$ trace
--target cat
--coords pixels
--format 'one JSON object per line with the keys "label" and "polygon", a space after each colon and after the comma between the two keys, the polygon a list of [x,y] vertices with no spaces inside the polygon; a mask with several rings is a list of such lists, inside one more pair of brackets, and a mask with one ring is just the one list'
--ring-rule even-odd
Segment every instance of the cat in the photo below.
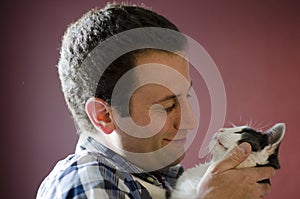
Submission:
{"label": "cat", "polygon": [[[280,167],[278,155],[279,146],[284,136],[286,127],[284,123],[278,123],[264,133],[258,131],[251,128],[247,126],[243,126],[228,128],[223,128],[218,131],[214,136],[210,144],[210,149],[212,156],[211,162],[199,165],[190,169],[186,170],[183,174],[179,179],[174,190],[171,194],[171,199],[196,198],[197,192],[196,188],[201,178],[212,163],[221,159],[237,145],[243,142],[247,142],[252,146],[252,151],[247,159],[236,168],[254,167],[259,166],[271,166],[275,168],[275,169],[279,169]],[[270,183],[269,179],[264,180],[258,183]]]}

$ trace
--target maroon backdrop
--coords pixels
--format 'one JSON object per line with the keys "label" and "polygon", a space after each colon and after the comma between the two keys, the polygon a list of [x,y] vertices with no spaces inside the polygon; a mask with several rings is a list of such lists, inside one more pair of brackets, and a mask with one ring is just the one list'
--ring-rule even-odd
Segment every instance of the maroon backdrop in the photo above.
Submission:
{"label": "maroon backdrop", "polygon": [[[300,60],[299,56],[300,44],[300,1],[274,0],[251,0],[206,1],[190,0],[184,1],[162,0],[146,0],[142,1],[132,0],[131,2],[138,3],[142,2],[173,21],[180,29],[203,45],[215,61],[223,77],[227,94],[227,109],[226,126],[231,122],[238,124],[244,124],[252,120],[258,126],[270,125],[275,122],[282,121],[287,123],[287,134],[281,147],[280,156],[282,168],[273,179],[271,196],[266,197],[271,199],[300,198],[299,186],[300,182],[299,168],[300,162],[299,150],[298,115],[300,111],[299,101],[300,95]],[[106,1],[85,0],[33,1],[35,0],[21,1],[1,2],[1,51],[2,68],[1,88],[2,92],[1,103],[5,113],[1,115],[1,122],[4,127],[1,142],[1,198],[34,198],[39,184],[48,173],[57,161],[73,151],[77,138],[70,115],[67,110],[61,93],[56,70],[56,65],[59,53],[60,39],[67,25],[79,17],[90,8],[104,5]],[[197,157],[200,143],[196,140],[188,152],[183,164],[189,168],[199,161]],[[202,123],[208,122],[209,103],[206,98],[202,101],[208,105],[201,107]]]}

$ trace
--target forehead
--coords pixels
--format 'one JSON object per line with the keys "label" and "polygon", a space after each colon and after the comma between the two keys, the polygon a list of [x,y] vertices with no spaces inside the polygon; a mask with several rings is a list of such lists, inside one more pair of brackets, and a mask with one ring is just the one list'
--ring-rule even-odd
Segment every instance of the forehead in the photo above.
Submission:
{"label": "forehead", "polygon": [[[188,81],[189,79],[189,66],[188,62],[184,56],[183,52],[177,52],[175,53],[156,50],[151,50],[136,56],[136,60],[135,62],[137,67],[148,64],[149,65],[153,65],[158,64],[162,66],[166,66],[171,68],[175,70],[185,77]],[[156,74],[159,75],[164,76],[167,74],[159,73],[161,74]]]}
{"label": "forehead", "polygon": [[160,51],[150,51],[137,56],[136,61],[135,74],[138,84],[135,94],[140,93],[149,98],[154,99],[168,95],[178,95],[186,93],[190,86],[189,67],[188,61],[180,54],[178,54]]}

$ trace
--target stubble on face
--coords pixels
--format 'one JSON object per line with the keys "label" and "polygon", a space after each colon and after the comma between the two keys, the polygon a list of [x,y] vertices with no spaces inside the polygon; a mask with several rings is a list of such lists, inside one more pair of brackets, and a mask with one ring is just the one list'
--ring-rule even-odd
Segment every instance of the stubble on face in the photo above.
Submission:
{"label": "stubble on face", "polygon": [[[188,89],[179,85],[175,87],[178,88],[178,92],[174,93],[165,86],[157,84],[148,84],[140,87],[135,91],[130,100],[130,115],[135,124],[141,126],[147,126],[150,122],[155,122],[155,119],[151,121],[149,114],[152,110],[159,120],[160,111],[164,111],[166,114],[166,119],[163,128],[153,136],[148,138],[144,138],[134,137],[120,130],[122,148],[127,151],[137,153],[147,153],[156,151],[172,143],[170,149],[170,153],[165,155],[180,153],[183,153],[179,158],[174,160],[175,164],[183,158],[184,154],[184,146],[186,139],[187,129],[180,129],[181,113],[180,104],[178,100],[180,96],[187,96]],[[188,62],[183,58],[181,56],[165,52],[157,51],[151,51],[136,57],[136,67],[145,64],[151,64],[151,63],[164,65],[170,67],[179,73],[190,83]],[[166,81],[169,81],[175,85],[179,83],[175,78]],[[158,74],[164,79],[165,74]],[[138,73],[136,77],[140,77]],[[155,108],[155,105],[160,105]]]}

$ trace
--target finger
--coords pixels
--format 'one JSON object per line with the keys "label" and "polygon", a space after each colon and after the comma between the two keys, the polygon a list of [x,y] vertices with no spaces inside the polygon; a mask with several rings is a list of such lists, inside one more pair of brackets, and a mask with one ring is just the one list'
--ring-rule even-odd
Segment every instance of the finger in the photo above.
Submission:
{"label": "finger", "polygon": [[263,197],[269,194],[270,194],[270,185],[266,183],[257,183],[257,188],[259,192],[261,197]]}
{"label": "finger", "polygon": [[273,177],[276,173],[275,169],[272,167],[262,167],[260,168],[256,168],[259,170],[257,174],[258,175],[257,177],[258,181],[266,179]]}
{"label": "finger", "polygon": [[246,197],[242,197],[240,198],[251,199],[259,199],[263,198],[263,188],[256,183],[253,184],[248,186],[245,196]]}
{"label": "finger", "polygon": [[224,159],[218,162],[213,166],[212,165],[211,172],[214,173],[220,173],[230,169],[232,169],[236,167],[246,159],[249,155],[251,151],[251,145],[248,143],[244,142],[237,146],[232,149]]}
{"label": "finger", "polygon": [[273,177],[276,173],[275,169],[271,167],[253,167],[251,168],[243,168],[239,170],[245,177],[244,179],[250,184],[255,184],[259,181],[261,181]]}

